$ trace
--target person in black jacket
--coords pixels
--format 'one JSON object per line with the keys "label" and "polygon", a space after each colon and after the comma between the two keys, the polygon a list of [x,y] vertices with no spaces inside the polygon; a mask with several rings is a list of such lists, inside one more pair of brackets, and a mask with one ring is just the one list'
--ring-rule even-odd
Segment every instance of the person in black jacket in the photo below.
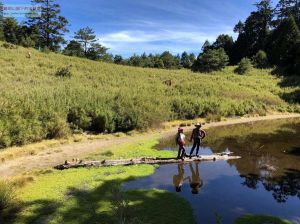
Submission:
{"label": "person in black jacket", "polygon": [[196,156],[198,157],[199,150],[201,142],[206,136],[206,135],[205,131],[201,130],[201,124],[199,123],[197,123],[194,128],[191,136],[190,141],[193,141],[193,146],[190,153],[190,158],[191,158],[193,153],[196,147]]}

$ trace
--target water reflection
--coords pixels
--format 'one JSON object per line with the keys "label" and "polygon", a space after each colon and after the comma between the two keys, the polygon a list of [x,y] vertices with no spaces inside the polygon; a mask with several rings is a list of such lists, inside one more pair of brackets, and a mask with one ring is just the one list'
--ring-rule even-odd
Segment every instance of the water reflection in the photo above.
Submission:
{"label": "water reflection", "polygon": [[242,175],[241,176],[244,180],[243,185],[253,189],[257,189],[259,185],[260,182],[264,187],[266,191],[272,192],[272,195],[276,201],[280,203],[284,203],[287,202],[288,198],[291,197],[298,197],[300,200],[300,171],[298,170],[288,169],[285,173],[285,175],[278,177],[266,176],[262,176],[254,174]]}
{"label": "water reflection", "polygon": [[175,187],[176,191],[177,192],[181,192],[182,190],[182,186],[184,182],[185,179],[188,179],[186,178],[184,178],[184,168],[183,164],[178,164],[178,171],[177,171],[178,173],[173,176],[173,183]]}
{"label": "water reflection", "polygon": [[[180,192],[182,191],[182,187],[185,181],[188,181],[189,185],[191,189],[191,193],[194,194],[199,194],[199,191],[202,186],[203,186],[203,182],[201,178],[200,179],[199,166],[199,162],[195,162],[194,165],[191,163],[189,164],[190,174],[192,175],[185,177],[184,163],[183,165],[182,163],[177,165],[177,175],[176,173],[173,177],[173,183],[176,192]],[[195,169],[194,167],[195,165]]]}
{"label": "water reflection", "polygon": [[[283,120],[253,123],[216,128],[207,130],[207,136],[200,149],[200,154],[207,154],[223,152],[227,149],[243,158],[239,160],[194,163],[181,165],[163,165],[150,177],[134,181],[126,185],[123,189],[142,188],[155,188],[169,190],[186,199],[192,206],[198,223],[215,223],[215,212],[219,212],[223,219],[223,223],[234,223],[235,219],[244,214],[261,214],[278,216],[299,223],[300,211],[300,162],[299,158],[300,152],[300,118],[290,120]],[[166,150],[177,150],[174,141],[174,137],[163,139],[157,147]],[[187,153],[192,148],[192,144],[187,147]]]}
{"label": "water reflection", "polygon": [[191,189],[192,194],[197,194],[199,193],[199,189],[203,186],[203,182],[200,177],[199,168],[199,164],[197,161],[195,164],[195,171],[192,163],[189,164],[189,165],[192,176],[193,177],[189,177],[189,182]]}

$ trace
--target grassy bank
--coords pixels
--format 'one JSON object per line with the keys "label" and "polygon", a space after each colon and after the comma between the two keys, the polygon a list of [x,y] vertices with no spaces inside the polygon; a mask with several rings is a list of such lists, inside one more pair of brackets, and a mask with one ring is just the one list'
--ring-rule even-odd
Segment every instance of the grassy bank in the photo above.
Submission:
{"label": "grassy bank", "polygon": [[[265,114],[268,110],[299,112],[299,105],[291,104],[284,101],[280,96],[286,96],[296,91],[298,87],[281,87],[282,79],[272,76],[269,70],[253,70],[245,76],[234,75],[232,66],[223,71],[212,74],[198,74],[185,70],[167,70],[136,68],[104,63],[69,57],[53,53],[45,54],[32,49],[28,50],[21,47],[14,49],[5,49],[0,42],[0,86],[1,90],[0,101],[0,147],[7,147],[13,145],[20,145],[49,138],[58,138],[68,135],[72,131],[81,130],[99,132],[127,131],[134,129],[143,129],[159,125],[163,122],[178,119],[193,119],[198,117],[225,116],[252,114]],[[70,77],[61,77],[64,73],[61,68],[67,68],[70,73]],[[29,50],[32,58],[27,57]]]}
{"label": "grassy bank", "polygon": [[[120,185],[130,180],[143,177],[150,175],[154,172],[155,168],[149,165],[141,165],[143,166],[119,167],[115,167],[100,169],[76,169],[63,171],[63,172],[51,169],[42,171],[37,171],[26,175],[28,181],[22,182],[20,177],[14,179],[14,183],[18,187],[17,194],[20,201],[20,212],[14,217],[10,217],[9,222],[21,224],[30,223],[76,223],[80,224],[85,223],[121,223],[121,220],[125,218],[127,223],[184,223],[188,224],[193,222],[192,210],[187,202],[173,194],[162,190],[134,190],[123,193],[118,190]],[[91,157],[112,158],[129,158],[134,154],[140,156],[170,156],[173,152],[160,152],[153,149],[158,140],[152,139],[132,144],[123,144],[109,149],[104,153],[96,155],[91,155]],[[28,175],[32,175],[32,178],[28,178]]]}

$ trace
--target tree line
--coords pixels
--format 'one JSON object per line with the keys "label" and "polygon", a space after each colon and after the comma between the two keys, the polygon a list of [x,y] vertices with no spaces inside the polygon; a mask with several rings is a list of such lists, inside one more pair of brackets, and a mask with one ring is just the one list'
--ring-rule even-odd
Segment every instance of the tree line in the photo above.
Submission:
{"label": "tree line", "polygon": [[235,41],[231,36],[224,34],[219,35],[213,43],[206,41],[202,47],[201,52],[198,56],[184,52],[180,55],[172,55],[170,52],[166,51],[161,54],[150,54],[134,55],[126,59],[119,55],[114,56],[108,53],[108,48],[99,44],[98,40],[92,28],[88,27],[82,28],[75,32],[72,40],[67,42],[64,38],[64,34],[68,32],[68,20],[61,15],[60,5],[53,0],[34,0],[31,2],[40,4],[42,9],[40,17],[32,17],[30,12],[26,21],[22,23],[18,23],[14,18],[2,18],[0,25],[0,39],[17,45],[21,45],[25,47],[33,47],[45,51],[49,51],[60,52],[66,55],[74,56],[126,65],[144,67],[174,69],[186,68],[194,71],[209,72],[221,69],[228,65],[236,65],[240,63],[245,64],[250,63],[259,68],[271,67],[275,66],[285,74],[297,74],[300,69],[300,33],[299,29],[300,21],[300,2],[297,0],[280,0],[276,7],[272,7],[271,0],[261,0],[255,4],[256,10],[252,12],[245,21],[239,21],[233,29],[239,35]]}

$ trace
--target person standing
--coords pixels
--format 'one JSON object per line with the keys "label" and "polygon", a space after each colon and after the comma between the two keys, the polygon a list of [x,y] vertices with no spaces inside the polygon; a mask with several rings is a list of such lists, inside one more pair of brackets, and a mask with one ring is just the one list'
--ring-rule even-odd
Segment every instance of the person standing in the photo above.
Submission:
{"label": "person standing", "polygon": [[196,147],[196,155],[197,157],[200,155],[198,155],[200,147],[201,142],[206,136],[206,135],[205,131],[201,130],[201,126],[202,127],[200,123],[197,123],[194,128],[191,136],[190,141],[193,141],[193,146],[190,153],[190,158],[191,158],[193,153]]}
{"label": "person standing", "polygon": [[184,160],[184,156],[186,155],[185,144],[185,136],[183,132],[183,129],[182,128],[178,128],[178,132],[176,136],[176,144],[179,146],[177,159],[180,159]]}

